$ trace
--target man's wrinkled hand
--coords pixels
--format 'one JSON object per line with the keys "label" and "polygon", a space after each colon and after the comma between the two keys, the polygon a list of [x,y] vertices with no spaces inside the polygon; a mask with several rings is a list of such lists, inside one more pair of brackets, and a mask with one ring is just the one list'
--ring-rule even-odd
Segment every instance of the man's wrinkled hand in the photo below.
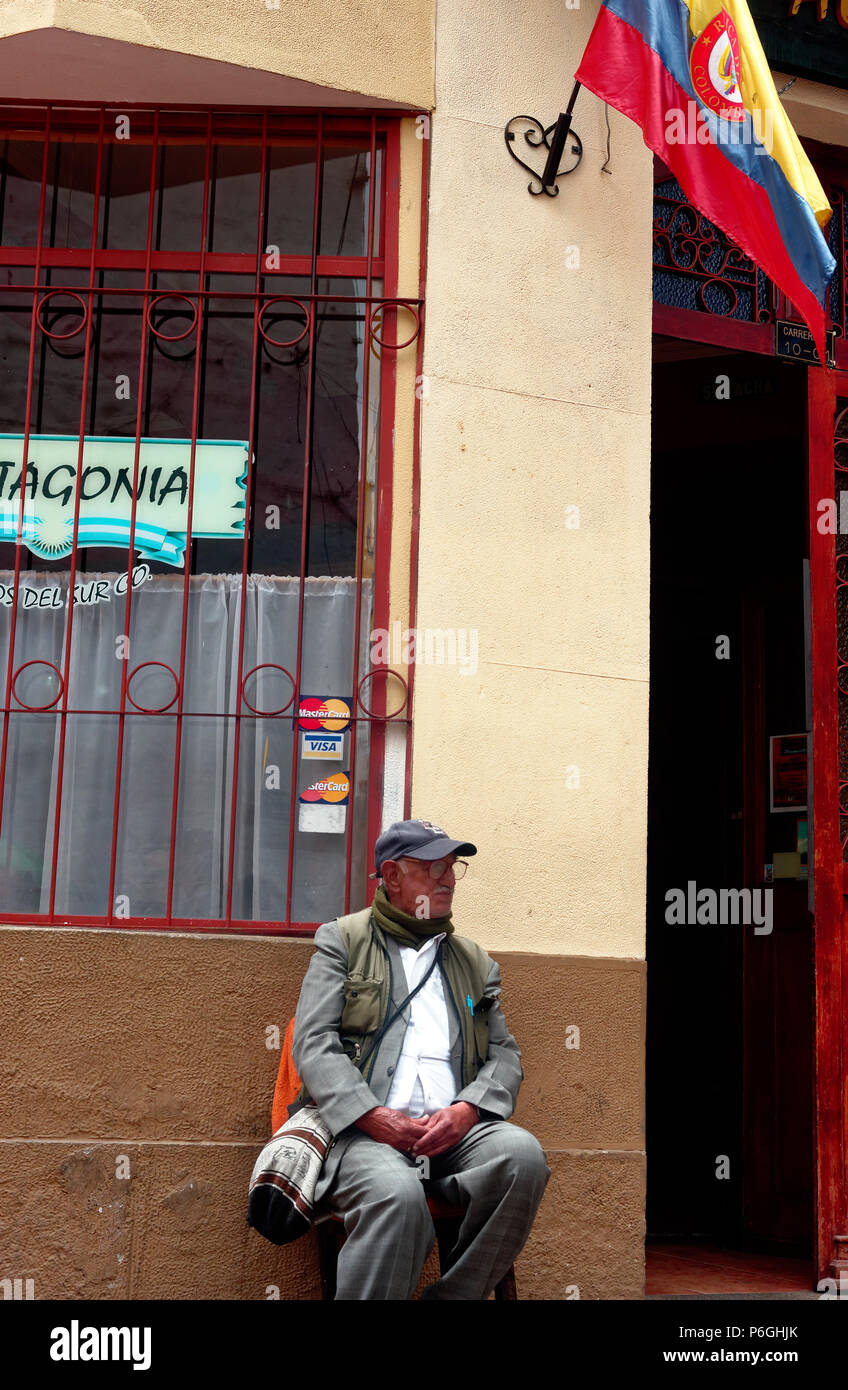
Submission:
{"label": "man's wrinkled hand", "polygon": [[429,1128],[427,1119],[412,1119],[400,1112],[387,1107],[378,1106],[362,1115],[355,1123],[356,1127],[378,1142],[384,1143],[404,1153],[410,1152],[413,1146]]}
{"label": "man's wrinkled hand", "polygon": [[472,1126],[479,1122],[479,1112],[476,1106],[466,1102],[458,1102],[430,1115],[425,1135],[414,1143],[412,1150],[413,1156],[423,1155],[434,1157],[450,1149],[462,1139]]}

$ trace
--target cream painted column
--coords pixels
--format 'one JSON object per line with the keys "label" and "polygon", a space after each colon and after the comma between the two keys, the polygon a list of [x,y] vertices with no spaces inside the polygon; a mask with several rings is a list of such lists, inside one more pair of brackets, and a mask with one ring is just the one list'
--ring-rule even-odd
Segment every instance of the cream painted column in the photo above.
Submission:
{"label": "cream painted column", "polygon": [[[635,126],[611,110],[610,173],[600,170],[607,153],[603,103],[583,90],[573,118],[586,150],[578,172],[561,180],[559,197],[529,196],[526,175],[506,153],[502,128],[511,116],[528,112],[549,125],[564,106],[598,6],[569,10],[558,0],[523,6],[438,0],[424,368],[430,389],[423,410],[413,811],[476,841],[480,851],[455,908],[473,904],[473,930],[489,949],[618,957],[644,955],[648,685],[652,161]],[[428,628],[467,634],[466,654],[479,642],[477,666],[421,661],[421,633]]]}

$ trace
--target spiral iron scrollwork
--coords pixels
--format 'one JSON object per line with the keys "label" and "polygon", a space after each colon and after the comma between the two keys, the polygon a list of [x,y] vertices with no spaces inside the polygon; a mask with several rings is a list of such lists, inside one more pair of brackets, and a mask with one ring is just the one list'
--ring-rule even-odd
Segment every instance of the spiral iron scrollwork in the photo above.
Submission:
{"label": "spiral iron scrollwork", "polygon": [[[546,128],[535,118],[523,114],[510,119],[505,127],[504,136],[507,149],[511,157],[533,177],[527,191],[535,197],[543,193],[550,197],[558,196],[559,190],[557,183],[549,186],[541,184],[544,166],[538,171],[519,157],[514,148],[516,136],[523,133],[526,144],[532,149],[550,149],[550,137],[556,126],[556,121]],[[583,158],[583,148],[579,136],[571,129],[568,135],[563,156],[568,163],[557,171],[556,179],[575,171]],[[518,122],[526,122],[529,128],[522,131],[512,127]],[[539,186],[533,186],[534,180]]]}
{"label": "spiral iron scrollwork", "polygon": [[[757,324],[773,324],[778,318],[795,317],[795,311],[762,270],[724,233],[690,203],[676,179],[666,174],[655,178],[653,220],[654,302],[676,308],[695,309],[709,314]],[[848,337],[848,192],[832,184],[827,190],[834,214],[824,231],[837,264],[830,290],[829,306],[836,338]]]}
{"label": "spiral iron scrollwork", "polygon": [[655,277],[655,298],[665,303],[656,274],[683,277],[693,284],[694,298],[690,306],[718,317],[741,317],[759,320],[763,314],[768,317],[768,307],[760,304],[761,281],[765,280],[754,263],[705,216],[686,200],[675,181],[670,180],[655,186],[653,237]]}

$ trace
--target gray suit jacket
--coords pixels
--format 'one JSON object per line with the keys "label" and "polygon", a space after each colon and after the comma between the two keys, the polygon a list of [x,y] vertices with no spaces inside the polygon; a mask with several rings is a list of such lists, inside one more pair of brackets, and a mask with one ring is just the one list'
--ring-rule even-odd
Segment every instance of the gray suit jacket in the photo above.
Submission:
{"label": "gray suit jacket", "polygon": [[[339,1029],[344,1005],[344,983],[348,969],[346,948],[335,921],[318,928],[314,939],[316,948],[304,979],[295,1016],[292,1054],[296,1069],[334,1137],[339,1135],[369,1110],[385,1104],[411,1011],[408,1006],[383,1036],[369,1083],[365,1080],[342,1048]],[[523,1074],[518,1045],[508,1030],[499,1000],[501,981],[498,964],[490,958],[485,994],[496,1001],[488,1012],[489,1048],[487,1060],[471,1083],[461,1090],[461,1042],[459,1022],[449,1007],[451,1060],[458,1091],[456,1099],[471,1102],[492,1118],[508,1119],[514,1109]],[[385,940],[392,961],[393,1007],[397,1007],[409,992],[398,943],[389,935]]]}

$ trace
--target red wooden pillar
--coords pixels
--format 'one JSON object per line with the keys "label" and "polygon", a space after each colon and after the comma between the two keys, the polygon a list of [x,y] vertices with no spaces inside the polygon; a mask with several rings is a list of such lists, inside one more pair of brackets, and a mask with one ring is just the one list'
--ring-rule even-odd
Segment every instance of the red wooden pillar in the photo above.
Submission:
{"label": "red wooden pillar", "polygon": [[816,1261],[818,1278],[848,1274],[848,1182],[846,1178],[848,1109],[848,927],[845,910],[848,887],[844,846],[848,830],[848,817],[842,810],[842,799],[848,791],[848,535],[819,530],[823,514],[818,505],[824,499],[833,499],[839,512],[840,490],[848,491],[848,372],[825,372],[818,368],[809,370],[809,507],[812,640],[813,735],[813,796],[816,1035]]}

